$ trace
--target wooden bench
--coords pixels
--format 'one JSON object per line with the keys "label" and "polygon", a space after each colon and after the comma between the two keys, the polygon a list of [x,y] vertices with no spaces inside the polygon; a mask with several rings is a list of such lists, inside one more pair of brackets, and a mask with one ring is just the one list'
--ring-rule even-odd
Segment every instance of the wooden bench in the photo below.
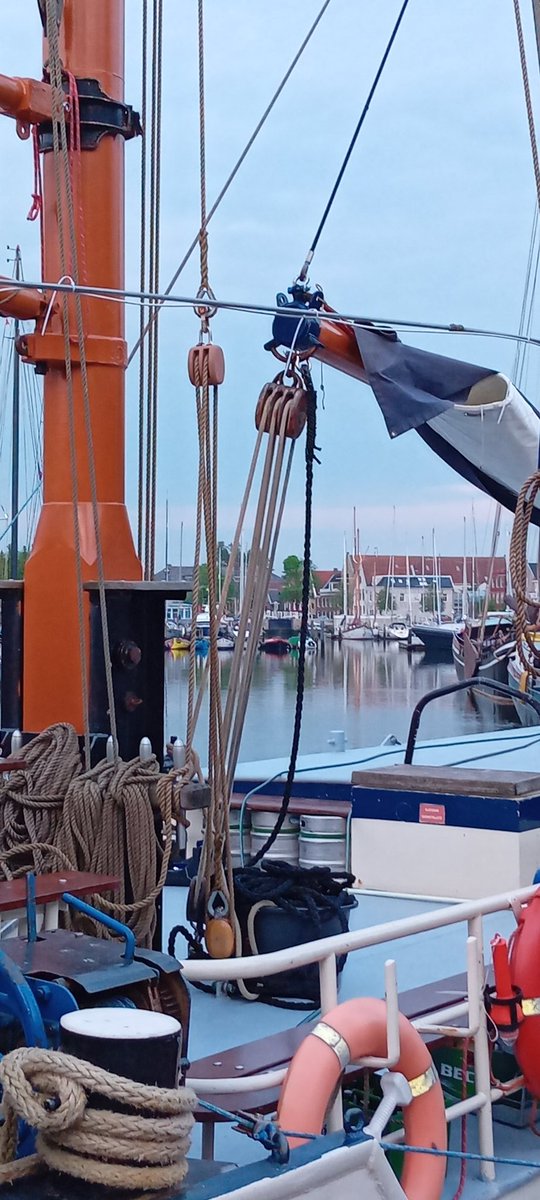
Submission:
{"label": "wooden bench", "polygon": [[[320,1018],[239,1046],[201,1058],[190,1065],[187,1078],[212,1079],[243,1077],[287,1067],[299,1046]],[[399,999],[400,1011],[411,1020],[427,1016],[436,1010],[465,1000],[467,992],[466,974],[461,974],[402,993]],[[213,1094],[207,1098],[217,1106],[236,1114],[241,1112],[269,1114],[276,1111],[280,1087],[236,1093]],[[227,1119],[198,1106],[195,1113],[196,1120],[202,1124],[202,1157],[208,1159],[214,1156],[215,1126]],[[351,1084],[362,1075],[363,1068],[351,1063],[344,1072],[343,1080],[345,1084]],[[424,1040],[433,1046],[443,1044],[448,1038],[431,1035]]]}

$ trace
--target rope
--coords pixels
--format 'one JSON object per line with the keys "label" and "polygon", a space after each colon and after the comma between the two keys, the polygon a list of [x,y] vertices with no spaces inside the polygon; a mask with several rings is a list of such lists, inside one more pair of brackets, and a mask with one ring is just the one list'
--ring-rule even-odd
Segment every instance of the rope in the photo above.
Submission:
{"label": "rope", "polygon": [[520,0],[513,0],[521,69],[531,149],[538,206],[540,210],[540,165],[530,89],[526,54],[520,10]]}
{"label": "rope", "polygon": [[26,769],[10,773],[0,786],[0,871],[7,879],[26,874],[31,870],[41,873],[50,868],[51,860],[61,861],[64,866],[72,867],[70,863],[54,846],[61,825],[64,800],[69,787],[81,771],[81,764],[78,737],[72,725],[58,724],[45,730],[20,750],[18,757],[24,760]]}
{"label": "rope", "polygon": [[299,276],[300,281],[305,281],[317,246],[335,199],[359,135],[368,112],[400,26],[410,0],[404,0],[375,76],[359,119],[337,176],[314,237]]}
{"label": "rope", "polygon": [[515,611],[514,622],[517,654],[528,678],[540,678],[540,660],[534,639],[535,625],[531,625],[530,605],[538,605],[527,593],[527,575],[528,571],[527,540],[530,523],[533,515],[534,503],[540,489],[540,471],[537,471],[523,484],[517,500],[510,545],[509,562],[512,589],[515,599]]}
{"label": "rope", "polygon": [[[187,1172],[186,1154],[189,1148],[197,1098],[190,1089],[164,1089],[134,1082],[66,1054],[34,1048],[19,1048],[6,1055],[0,1064],[5,1119],[0,1134],[0,1181],[11,1182],[22,1175],[31,1174],[43,1164],[52,1169],[101,1186],[151,1191],[174,1187],[182,1182]],[[17,1142],[17,1122],[19,1118],[37,1130],[37,1155],[15,1161]],[[110,1102],[113,1107],[102,1107],[103,1100]],[[100,1097],[99,1107],[94,1106],[94,1097]]]}
{"label": "rope", "polygon": [[41,216],[43,203],[43,195],[41,169],[39,154],[39,135],[37,126],[33,124],[32,129],[33,161],[34,173],[34,186],[32,196],[32,202],[27,216],[27,220],[32,222]]}
{"label": "rope", "polygon": [[[206,229],[225,196],[280,96],[332,0],[325,0],[321,8],[256,126],[207,214],[205,225]],[[139,332],[139,336],[128,357],[128,367],[143,343],[153,324],[158,321],[163,302],[168,297],[196,248],[200,243],[201,229],[193,239],[171,279],[159,304],[152,312],[148,321]]]}
{"label": "rope", "polygon": [[[64,196],[67,208],[72,274],[77,278],[79,273],[73,192],[73,173],[68,144],[56,4],[54,0],[46,0],[46,25],[49,50],[49,64],[53,101],[52,126],[58,226],[62,272],[66,271],[66,256],[63,212]],[[111,731],[115,753],[118,745],[104,575],[104,568],[98,505],[97,485],[84,328],[81,296],[77,292],[74,297],[80,368],[84,423],[87,446],[92,515],[96,549],[96,560],[107,696]],[[76,451],[74,419],[74,400],[68,302],[63,296],[63,320],[70,435],[70,449],[77,576],[79,639],[85,746],[85,764],[88,769],[90,762],[88,687],[88,673],[86,656],[85,616],[82,585],[82,567],[79,520]],[[70,92],[72,100],[71,127],[71,154],[80,152],[80,132],[78,116],[78,101],[73,101],[77,83],[70,77]],[[63,165],[63,188],[60,172],[60,151]],[[81,233],[81,247],[84,254],[84,235]]]}
{"label": "rope", "polygon": [[305,677],[305,659],[306,641],[308,633],[309,605],[311,586],[311,542],[312,520],[313,478],[313,467],[316,445],[316,396],[308,365],[304,364],[302,371],[306,387],[307,401],[307,423],[305,453],[305,512],[301,623],[299,645],[295,717],[289,767],[280,810],[276,823],[269,837],[250,862],[250,866],[254,866],[268,853],[280,832],[286,817],[291,797],[295,774],[301,733]]}
{"label": "rope", "polygon": [[[134,931],[138,945],[151,947],[156,924],[155,903],[165,883],[173,842],[173,818],[176,812],[175,776],[161,776],[156,758],[143,762],[138,757],[127,763],[103,761],[90,771],[74,779],[65,798],[57,845],[73,865],[73,869],[117,876],[120,882],[112,901],[98,895],[91,901],[96,907],[128,925]],[[92,930],[99,936],[109,936],[103,926],[97,924]]]}
{"label": "rope", "polygon": [[540,1170],[540,1161],[491,1155],[430,1147],[424,1147],[381,1141],[380,1148],[386,1152],[412,1153],[470,1162],[491,1163],[495,1165],[505,1165]]}
{"label": "rope", "polygon": [[[43,732],[20,751],[27,769],[11,773],[0,787],[0,872],[7,879],[27,874],[30,869],[41,873],[54,867],[116,876],[120,881],[111,901],[97,894],[92,900],[93,905],[130,926],[139,944],[151,946],[156,922],[155,903],[165,883],[173,842],[173,821],[179,817],[181,787],[195,776],[203,779],[199,760],[194,750],[187,753],[184,768],[161,776],[156,759],[104,762],[82,774],[77,734],[70,725],[56,725]],[[91,923],[94,936],[109,936],[102,925]]]}
{"label": "rope", "polygon": [[[146,282],[146,160],[147,70],[148,48],[148,0],[142,0],[142,52],[141,75],[141,120],[143,135],[141,139],[140,197],[140,290],[144,290]],[[145,307],[141,305],[139,316],[139,338],[141,350],[139,361],[138,433],[138,481],[137,504],[137,543],[139,560],[143,560],[144,492],[144,455],[145,433],[144,425],[145,403],[145,348],[143,342],[145,323]]]}
{"label": "rope", "polygon": [[[162,67],[163,0],[153,0],[152,39],[150,174],[149,225],[149,286],[151,291],[159,291],[160,263],[161,177],[161,133]],[[159,343],[158,325],[154,324],[151,330],[148,353],[147,376],[148,403],[147,410],[146,461],[145,571],[146,580],[151,580],[154,574],[155,558],[156,496],[157,476],[157,426]]]}

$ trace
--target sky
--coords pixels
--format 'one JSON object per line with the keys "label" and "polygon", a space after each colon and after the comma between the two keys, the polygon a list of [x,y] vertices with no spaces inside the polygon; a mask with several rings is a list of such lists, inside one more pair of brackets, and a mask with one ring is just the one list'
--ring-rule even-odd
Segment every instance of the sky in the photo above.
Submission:
{"label": "sky", "polygon": [[[518,327],[535,201],[535,192],[512,0],[411,0],[318,249],[311,274],[334,308],[380,318],[455,323],[512,332]],[[298,274],[398,12],[399,0],[334,0],[209,228],[210,282],[218,298],[270,305]],[[433,528],[440,553],[462,552],[465,517],[469,552],[488,553],[494,504],[441,463],[413,432],[390,441],[372,393],[363,385],[325,367],[323,404],[319,402],[317,443],[322,448],[314,482],[313,560],[320,569],[340,565],[345,534],[351,548],[354,506],[362,550],[389,553],[431,546]],[[212,202],[320,7],[319,0],[205,0],[208,202]],[[165,286],[198,228],[199,192],[196,0],[164,0],[161,280]],[[157,568],[163,564],[165,500],[170,510],[170,561],[177,563],[183,523],[183,563],[191,562],[196,492],[197,444],[193,396],[186,372],[187,350],[198,338],[198,322],[190,309],[163,313],[160,338]],[[278,366],[262,347],[270,335],[270,320],[258,316],[218,314],[212,334],[226,352],[226,380],[221,390],[219,537],[231,541],[254,443],[254,412],[260,390]],[[0,119],[0,271],[10,272],[5,245],[21,244],[27,279],[39,275],[38,229],[26,221],[32,187],[31,143],[18,141],[12,121]],[[41,44],[36,0],[3,0],[0,69],[4,74],[40,75]],[[507,341],[430,334],[404,340],[512,374],[515,346]],[[126,145],[127,212],[126,239],[127,286],[138,287],[140,144]],[[284,555],[301,552],[303,540],[303,447],[298,445],[276,561],[279,570]],[[128,372],[126,396],[127,462],[126,495],[132,516],[136,509],[138,370],[136,361]],[[126,0],[126,100],[140,108],[140,0]],[[522,4],[533,96],[538,114],[538,67],[529,1]],[[540,349],[529,350],[524,389],[534,404],[540,403]],[[196,256],[176,284],[176,293],[194,294],[200,281]],[[138,310],[128,309],[128,339],[136,338]],[[505,518],[498,550],[505,551],[510,520]],[[251,513],[243,540],[249,545]]]}

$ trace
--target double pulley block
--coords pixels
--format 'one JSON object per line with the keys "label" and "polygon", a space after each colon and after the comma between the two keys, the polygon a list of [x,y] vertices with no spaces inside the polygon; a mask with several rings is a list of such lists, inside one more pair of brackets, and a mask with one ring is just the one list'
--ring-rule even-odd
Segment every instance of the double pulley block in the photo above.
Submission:
{"label": "double pulley block", "polygon": [[263,386],[256,406],[255,419],[256,428],[266,433],[274,432],[279,435],[285,420],[285,436],[295,441],[300,436],[306,424],[308,407],[306,387],[293,364],[282,371],[270,382]]}

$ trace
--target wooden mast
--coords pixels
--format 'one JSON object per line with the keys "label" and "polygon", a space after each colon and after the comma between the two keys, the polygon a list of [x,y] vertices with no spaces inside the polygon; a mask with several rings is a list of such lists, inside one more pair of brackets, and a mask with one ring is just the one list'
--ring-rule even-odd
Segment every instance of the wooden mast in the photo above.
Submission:
{"label": "wooden mast", "polygon": [[[0,288],[0,311],[23,317],[37,317],[36,331],[18,344],[25,358],[44,371],[43,503],[33,548],[24,575],[24,662],[23,713],[24,729],[36,731],[56,721],[69,721],[82,733],[83,709],[69,438],[69,415],[61,305],[54,305],[44,330],[45,302],[40,293],[19,294],[20,306],[9,287]],[[110,288],[124,287],[124,140],[137,131],[124,104],[124,0],[63,0],[59,30],[61,65],[77,79],[81,119],[81,150],[73,181],[80,282]],[[123,304],[88,296],[83,302],[85,344],[90,397],[100,531],[106,580],[140,580],[143,574],[133,543],[124,496],[124,410],[126,351]],[[51,88],[44,82],[0,78],[0,111],[17,119],[19,131],[25,133],[29,123],[37,123],[43,150],[43,270],[46,281],[59,280],[61,269],[53,151],[45,137],[52,110]],[[70,301],[70,335],[73,365],[73,413],[77,462],[79,527],[84,581],[97,579],[96,550],[92,513],[88,449],[84,423],[81,375],[74,308]],[[84,96],[89,90],[98,95],[92,114]],[[85,597],[85,634],[88,638],[88,601]],[[48,57],[48,44],[44,40],[44,64]]]}

